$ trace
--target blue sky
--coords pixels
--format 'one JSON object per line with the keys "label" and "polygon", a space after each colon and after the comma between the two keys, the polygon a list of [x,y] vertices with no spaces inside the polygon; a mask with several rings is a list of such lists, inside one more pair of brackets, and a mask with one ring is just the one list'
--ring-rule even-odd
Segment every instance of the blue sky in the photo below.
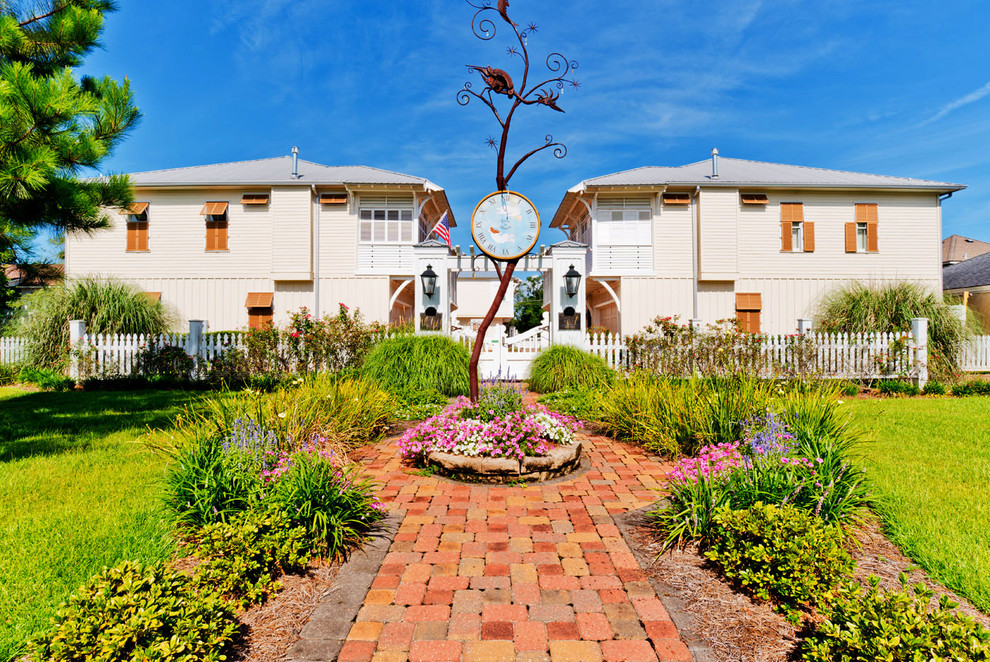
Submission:
{"label": "blue sky", "polygon": [[[544,217],[543,244],[562,238],[547,226],[565,190],[584,178],[645,165],[680,165],[707,158],[713,146],[730,157],[959,182],[970,186],[945,203],[942,230],[990,240],[990,47],[986,36],[990,7],[985,1],[743,0],[704,3],[697,0],[511,0],[510,14],[520,23],[536,22],[540,30],[528,40],[531,54],[538,63],[553,49],[579,61],[580,89],[567,89],[560,101],[566,115],[537,106],[518,116],[511,141],[517,155],[540,143],[547,132],[568,145],[569,155],[560,161],[545,153],[532,158],[513,179],[510,187],[531,197]],[[473,10],[460,0],[173,0],[165,2],[122,0],[120,11],[108,17],[102,49],[86,59],[85,73],[130,78],[145,119],[108,162],[107,171],[127,172],[286,155],[297,144],[303,158],[330,165],[363,164],[425,177],[446,188],[459,224],[452,241],[469,246],[468,218],[476,201],[494,189],[494,153],[484,142],[499,127],[483,105],[458,106],[455,95],[466,80],[477,80],[463,65],[491,65],[517,73],[518,61],[504,55],[512,34],[503,31],[491,42],[480,42],[469,30]]]}

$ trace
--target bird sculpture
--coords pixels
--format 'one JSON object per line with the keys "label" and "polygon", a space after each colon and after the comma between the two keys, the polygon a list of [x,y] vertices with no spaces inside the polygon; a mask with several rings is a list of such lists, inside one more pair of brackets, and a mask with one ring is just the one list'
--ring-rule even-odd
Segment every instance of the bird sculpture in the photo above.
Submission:
{"label": "bird sculpture", "polygon": [[559,107],[556,103],[560,95],[552,92],[542,90],[537,96],[536,100],[538,104],[542,104],[559,112],[566,112]]}
{"label": "bird sculpture", "polygon": [[512,26],[516,27],[519,25],[513,21],[507,16],[507,11],[509,4],[509,0],[499,0],[498,5],[498,11],[504,20]]}
{"label": "bird sculpture", "polygon": [[502,94],[511,97],[515,94],[514,86],[511,77],[506,71],[488,66],[486,67],[472,66],[467,67],[480,73],[486,85],[490,87],[495,94]]}

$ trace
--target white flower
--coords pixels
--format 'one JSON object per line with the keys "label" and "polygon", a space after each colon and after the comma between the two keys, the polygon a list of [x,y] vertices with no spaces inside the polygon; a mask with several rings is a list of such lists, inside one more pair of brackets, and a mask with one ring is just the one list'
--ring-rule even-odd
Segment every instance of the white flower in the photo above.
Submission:
{"label": "white flower", "polygon": [[282,412],[277,414],[278,418],[282,419],[286,418],[286,412]]}

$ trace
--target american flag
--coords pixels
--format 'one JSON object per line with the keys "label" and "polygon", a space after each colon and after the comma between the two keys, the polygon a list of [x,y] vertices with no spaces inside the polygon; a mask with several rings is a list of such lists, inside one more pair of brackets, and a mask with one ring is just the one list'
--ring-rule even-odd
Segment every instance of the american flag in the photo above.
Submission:
{"label": "american flag", "polygon": [[451,245],[450,234],[450,229],[448,221],[448,212],[445,211],[431,232],[431,234],[435,233],[439,239],[445,242],[449,246]]}

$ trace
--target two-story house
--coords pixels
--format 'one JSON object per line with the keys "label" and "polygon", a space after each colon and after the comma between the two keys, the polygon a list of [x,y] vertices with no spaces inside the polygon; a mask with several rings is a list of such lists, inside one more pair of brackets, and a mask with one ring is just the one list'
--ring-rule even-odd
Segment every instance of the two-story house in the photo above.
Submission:
{"label": "two-story house", "polygon": [[818,301],[828,292],[851,281],[871,283],[898,280],[917,281],[934,292],[941,292],[941,201],[965,186],[949,183],[723,158],[713,149],[712,159],[677,167],[645,167],[585,180],[567,191],[550,225],[565,230],[571,240],[589,245],[585,268],[588,325],[600,325],[625,335],[636,332],[658,315],[680,315],[682,323],[692,319],[708,323],[735,316],[747,331],[794,332],[798,319],[811,317]]}
{"label": "two-story house", "polygon": [[304,307],[319,314],[336,313],[339,302],[358,307],[369,321],[396,322],[412,318],[414,290],[413,244],[420,243],[445,211],[452,227],[456,224],[444,190],[426,179],[364,166],[330,167],[299,159],[294,148],[293,156],[135,173],[130,176],[135,188],[135,204],[126,210],[108,210],[112,224],[109,230],[66,237],[66,277],[113,277],[132,282],[176,311],[182,320],[207,320],[212,330],[237,329],[271,320],[284,324],[289,312]]}

